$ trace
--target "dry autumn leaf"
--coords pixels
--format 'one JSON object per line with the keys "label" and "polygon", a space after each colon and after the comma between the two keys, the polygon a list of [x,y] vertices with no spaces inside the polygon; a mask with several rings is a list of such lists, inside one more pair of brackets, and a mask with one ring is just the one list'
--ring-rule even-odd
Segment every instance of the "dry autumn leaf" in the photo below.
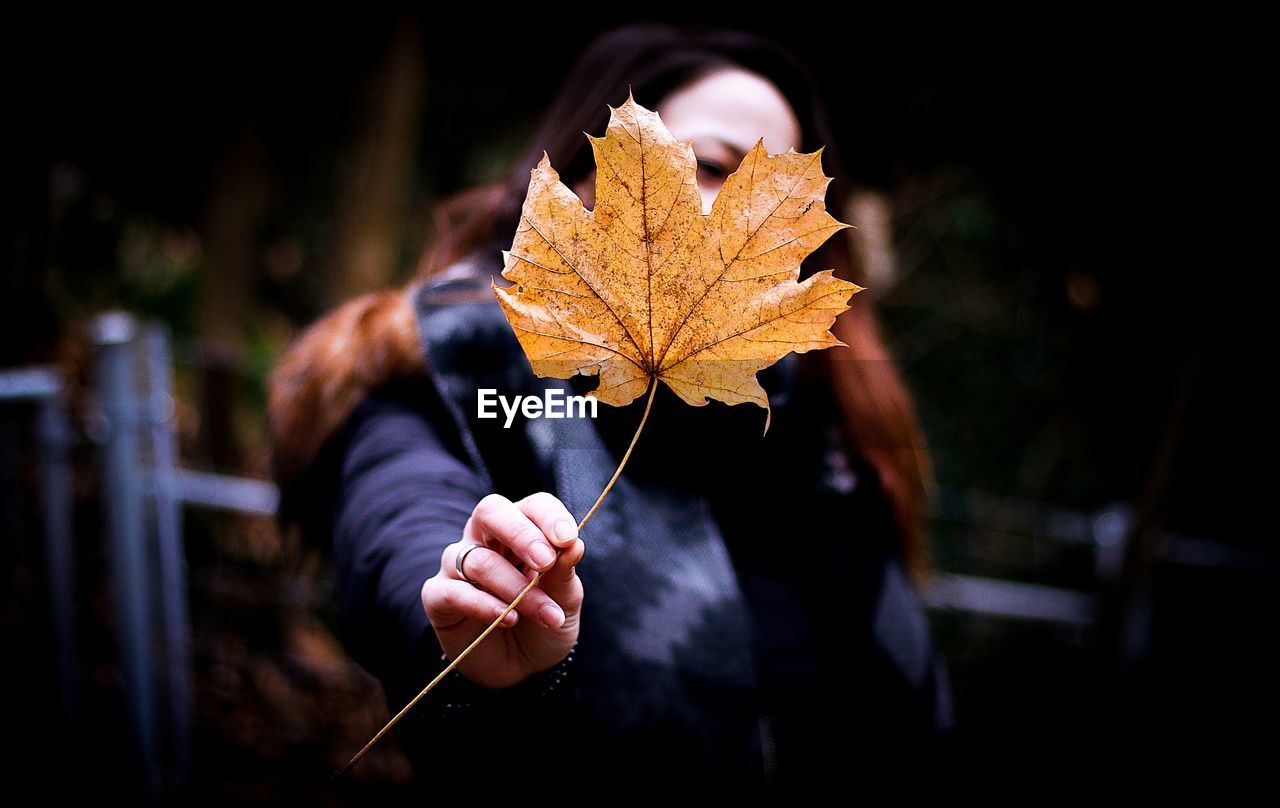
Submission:
{"label": "dry autumn leaf", "polygon": [[700,407],[713,398],[729,404],[752,402],[766,409],[765,433],[770,422],[769,401],[755,374],[790,353],[843,345],[828,329],[860,287],[823,270],[799,283],[800,262],[834,233],[847,227],[827,213],[823,197],[830,179],[822,174],[821,152],[768,155],[759,139],[721,189],[709,214],[703,215],[692,143],[676,141],[654,112],[636,103],[631,96],[611,113],[605,137],[590,137],[597,168],[595,208],[590,210],[560,181],[545,152],[532,176],[512,249],[504,252],[503,277],[516,284],[506,289],[490,283],[536,375],[567,378],[577,373],[601,376],[592,396],[610,405],[623,406],[643,394],[653,378],[664,382],[687,403]]}

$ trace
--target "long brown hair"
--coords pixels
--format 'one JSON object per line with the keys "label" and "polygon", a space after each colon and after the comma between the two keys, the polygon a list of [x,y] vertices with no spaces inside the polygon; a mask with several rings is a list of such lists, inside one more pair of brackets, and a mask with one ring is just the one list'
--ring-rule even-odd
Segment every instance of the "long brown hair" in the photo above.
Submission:
{"label": "long brown hair", "polygon": [[[434,239],[421,261],[414,283],[401,290],[369,294],[349,302],[312,326],[285,355],[270,382],[275,468],[285,494],[366,391],[397,374],[420,370],[410,292],[420,282],[478,250],[506,249],[518,224],[530,172],[545,149],[565,184],[572,186],[594,168],[584,132],[602,133],[608,122],[608,105],[619,106],[630,91],[640,104],[653,108],[669,92],[715,69],[740,66],[770,79],[790,102],[802,129],[801,151],[823,150],[823,166],[832,179],[827,192],[828,208],[839,212],[848,198],[849,185],[821,98],[811,74],[791,53],[764,37],[742,31],[648,23],[618,27],[598,37],[569,73],[525,151],[498,180],[448,199],[437,208]],[[843,416],[843,435],[849,447],[874,467],[894,516],[909,569],[919,579],[929,567],[922,519],[930,476],[928,456],[910,396],[884,344],[867,294],[858,294],[831,329],[846,345],[800,355],[829,381]],[[849,239],[838,234],[808,257],[800,274],[832,267],[837,276],[866,286],[862,264]]]}

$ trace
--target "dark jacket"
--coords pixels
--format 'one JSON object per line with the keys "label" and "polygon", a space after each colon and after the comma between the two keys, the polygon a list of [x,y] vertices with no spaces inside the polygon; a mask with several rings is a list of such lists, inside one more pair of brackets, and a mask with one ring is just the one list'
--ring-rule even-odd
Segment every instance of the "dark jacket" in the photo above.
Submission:
{"label": "dark jacket", "polygon": [[[919,600],[904,569],[890,511],[871,468],[843,451],[836,435],[834,399],[794,352],[760,374],[772,404],[772,426],[762,439],[763,410],[745,405],[691,407],[660,386],[646,427],[620,479],[581,532],[588,549],[578,568],[585,592],[579,643],[567,677],[548,690],[541,679],[503,693],[469,688],[457,674],[419,703],[399,725],[400,738],[422,780],[436,784],[493,776],[493,760],[507,760],[537,781],[558,770],[537,759],[561,754],[574,761],[573,783],[683,783],[749,791],[772,785],[813,787],[847,778],[855,749],[869,779],[884,777],[890,764],[918,757],[920,744],[951,725],[950,697]],[[332,446],[339,465],[332,521],[344,640],[356,658],[383,681],[393,715],[445,664],[420,602],[421,583],[439,569],[441,551],[459,537],[472,505],[491,490],[515,500],[540,489],[555,493],[578,519],[591,507],[618,465],[643,410],[644,397],[621,409],[599,404],[597,418],[491,420],[477,418],[477,389],[491,387],[507,397],[558,388],[568,395],[589,391],[596,380],[578,376],[568,380],[535,377],[488,285],[501,266],[465,261],[421,289],[415,301],[428,376],[387,384],[358,405]]]}

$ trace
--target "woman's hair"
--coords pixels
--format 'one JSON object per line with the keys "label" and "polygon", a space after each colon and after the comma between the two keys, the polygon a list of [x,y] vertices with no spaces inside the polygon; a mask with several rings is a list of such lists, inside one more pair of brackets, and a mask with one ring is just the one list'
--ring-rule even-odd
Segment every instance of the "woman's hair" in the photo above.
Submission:
{"label": "woman's hair", "polygon": [[[496,254],[508,246],[518,224],[531,170],[545,149],[565,185],[572,186],[595,168],[585,132],[600,133],[608,126],[608,105],[619,106],[630,91],[637,102],[652,109],[670,92],[710,72],[727,67],[742,67],[770,79],[789,101],[801,126],[799,151],[812,152],[823,146],[823,168],[832,179],[827,191],[828,208],[839,212],[848,198],[849,186],[817,86],[808,70],[785,49],[763,37],[742,31],[648,23],[619,27],[600,35],[570,71],[524,152],[498,180],[447,199],[436,210],[434,239],[424,254],[414,282],[403,289],[369,294],[348,302],[309,328],[282,358],[269,384],[275,470],[285,496],[327,440],[369,389],[399,374],[420,372],[422,365],[412,311],[411,291],[422,280],[479,250]],[[928,570],[922,518],[930,472],[923,439],[910,396],[884,345],[867,294],[854,295],[850,309],[836,318],[831,331],[846,344],[800,355],[828,379],[842,413],[843,438],[875,469],[892,510],[909,568],[919,577]],[[803,262],[812,270],[831,268],[838,277],[865,285],[863,266],[848,237],[841,234],[826,242]]]}

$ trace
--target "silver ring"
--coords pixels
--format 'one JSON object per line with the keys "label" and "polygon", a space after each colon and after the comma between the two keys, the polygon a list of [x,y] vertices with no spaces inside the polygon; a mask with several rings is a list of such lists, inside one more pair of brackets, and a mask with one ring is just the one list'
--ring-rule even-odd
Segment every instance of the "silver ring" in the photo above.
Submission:
{"label": "silver ring", "polygon": [[463,580],[474,585],[478,585],[478,583],[467,576],[463,569],[463,565],[466,555],[472,550],[483,545],[473,543],[469,543],[467,546],[458,552],[455,558],[455,569]]}

